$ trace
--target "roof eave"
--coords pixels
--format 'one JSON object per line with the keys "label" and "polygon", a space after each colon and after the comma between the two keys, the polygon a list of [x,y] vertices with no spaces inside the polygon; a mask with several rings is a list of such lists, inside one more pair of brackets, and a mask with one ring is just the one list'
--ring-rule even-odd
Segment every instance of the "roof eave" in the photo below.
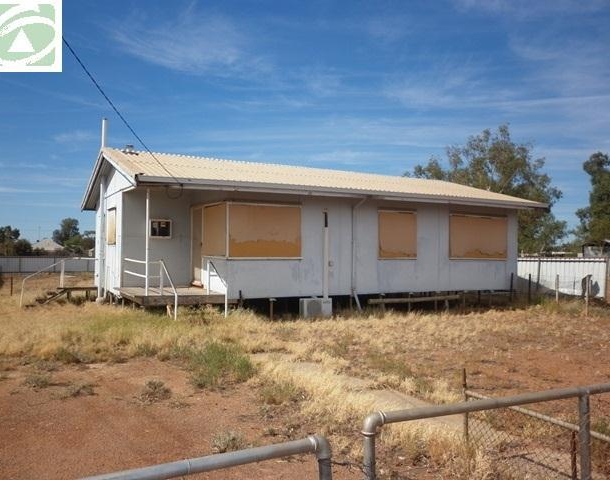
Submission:
{"label": "roof eave", "polygon": [[299,185],[294,185],[248,182],[234,182],[219,180],[211,180],[201,181],[188,178],[178,178],[172,181],[165,177],[142,175],[136,175],[135,179],[138,186],[151,185],[175,186],[179,185],[184,188],[193,189],[222,189],[236,191],[243,191],[296,194],[352,197],[356,198],[373,197],[398,201],[408,201],[432,203],[481,206],[512,209],[543,209],[548,210],[549,206],[543,203],[528,201],[520,201],[481,199],[474,199],[450,196],[407,193],[403,194],[394,192],[347,189],[323,187],[311,187]]}

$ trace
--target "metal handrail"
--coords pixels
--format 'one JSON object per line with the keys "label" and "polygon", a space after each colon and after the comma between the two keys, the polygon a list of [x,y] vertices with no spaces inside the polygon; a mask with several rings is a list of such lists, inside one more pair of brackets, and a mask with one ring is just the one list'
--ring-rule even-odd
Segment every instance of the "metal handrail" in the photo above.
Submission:
{"label": "metal handrail", "polygon": [[483,399],[452,404],[416,408],[386,412],[381,411],[371,414],[364,420],[362,432],[364,439],[364,471],[366,480],[376,480],[375,438],[379,429],[386,424],[440,417],[494,409],[505,408],[541,402],[577,397],[579,401],[579,434],[581,470],[581,480],[591,480],[591,472],[590,439],[591,439],[589,397],[590,395],[610,392],[610,383],[580,387],[562,388],[498,398]]}
{"label": "metal handrail", "polygon": [[22,308],[23,304],[23,297],[25,288],[25,284],[27,280],[56,266],[60,264],[62,265],[62,270],[60,274],[60,287],[63,287],[64,273],[65,264],[66,260],[85,260],[89,261],[91,260],[95,260],[95,258],[89,257],[68,257],[70,258],[65,258],[27,276],[22,280],[22,284],[21,288],[20,297],[19,307]]}
{"label": "metal handrail", "polygon": [[216,275],[218,277],[225,288],[224,297],[224,313],[225,319],[228,315],[228,284],[220,275],[217,269],[212,260],[206,259],[208,266],[206,270],[207,275],[207,279],[206,286],[207,294],[210,295],[210,266],[213,268]]}
{"label": "metal handrail", "polygon": [[268,460],[282,458],[299,454],[312,453],[316,455],[320,480],[332,480],[331,453],[330,445],[325,437],[313,435],[304,439],[291,441],[270,445],[184,460],[136,469],[89,477],[81,480],[162,480],[238,466]]}
{"label": "metal handrail", "polygon": [[[178,300],[179,296],[172,279],[163,260],[161,259],[147,262],[150,265],[159,263],[159,275],[148,275],[135,272],[129,270],[123,269],[123,273],[137,277],[147,279],[159,279],[159,285],[160,295],[164,296],[164,275],[167,276],[174,296],[174,311],[173,315],[174,319],[177,319],[178,305]],[[146,265],[146,260],[141,260],[129,258],[125,258],[124,261]]]}
{"label": "metal handrail", "polygon": [[164,288],[163,283],[163,271],[168,279],[174,294],[174,312],[173,316],[175,321],[177,319],[178,305],[178,293],[175,287],[171,277],[169,273],[163,260],[162,259],[158,261],[160,265],[160,272],[159,276],[160,280],[160,286],[159,286],[162,297]]}

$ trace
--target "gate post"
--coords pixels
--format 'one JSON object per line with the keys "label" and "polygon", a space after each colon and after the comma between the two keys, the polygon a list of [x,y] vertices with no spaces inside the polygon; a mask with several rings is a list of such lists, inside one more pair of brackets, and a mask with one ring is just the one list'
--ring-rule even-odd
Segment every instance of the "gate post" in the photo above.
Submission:
{"label": "gate post", "polygon": [[590,406],[588,393],[584,393],[579,396],[579,436],[580,458],[581,480],[591,480],[591,453],[590,449],[591,445],[590,428]]}

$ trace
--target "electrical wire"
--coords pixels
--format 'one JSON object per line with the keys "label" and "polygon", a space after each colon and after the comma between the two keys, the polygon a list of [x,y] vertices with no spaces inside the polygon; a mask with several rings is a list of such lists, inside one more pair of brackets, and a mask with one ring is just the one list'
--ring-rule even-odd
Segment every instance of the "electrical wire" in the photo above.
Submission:
{"label": "electrical wire", "polygon": [[139,142],[143,147],[159,165],[180,187],[180,194],[176,197],[170,197],[168,187],[166,187],[166,193],[169,198],[177,199],[182,195],[183,185],[162,163],[154,154],[121,113],[90,72],[76,53],[65,37],[62,37],[63,42],[69,50],[75,59],[103,97],[111,107],[120,119]]}

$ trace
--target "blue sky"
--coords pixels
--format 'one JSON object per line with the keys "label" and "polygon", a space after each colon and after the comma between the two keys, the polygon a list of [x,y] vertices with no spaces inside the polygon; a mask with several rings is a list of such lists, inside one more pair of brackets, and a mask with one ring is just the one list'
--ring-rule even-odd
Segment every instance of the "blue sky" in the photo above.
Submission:
{"label": "blue sky", "polygon": [[[473,0],[369,2],[295,1],[189,2],[64,0],[64,35],[152,150],[363,171],[399,175],[433,155],[443,155],[445,145],[463,143],[469,135],[509,122],[515,141],[535,143],[535,155],[547,157],[546,170],[565,195],[553,211],[574,226],[574,211],[588,202],[589,182],[580,165],[593,151],[610,151],[610,1],[571,1]],[[137,142],[112,113],[66,49],[62,74],[0,74],[0,225],[11,224],[30,240],[49,235],[63,216],[78,217],[84,230],[94,227],[93,214],[79,212],[80,200],[99,147],[100,118],[110,118],[109,144],[116,146]]]}

